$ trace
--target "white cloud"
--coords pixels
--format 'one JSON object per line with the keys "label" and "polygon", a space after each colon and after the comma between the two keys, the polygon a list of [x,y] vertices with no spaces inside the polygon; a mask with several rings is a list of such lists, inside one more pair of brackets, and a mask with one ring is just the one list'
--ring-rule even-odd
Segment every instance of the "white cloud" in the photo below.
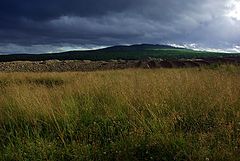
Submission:
{"label": "white cloud", "polygon": [[236,19],[236,20],[240,21],[240,0],[230,0],[228,4],[227,5],[229,9],[228,10],[226,13],[226,16],[232,18],[232,19]]}

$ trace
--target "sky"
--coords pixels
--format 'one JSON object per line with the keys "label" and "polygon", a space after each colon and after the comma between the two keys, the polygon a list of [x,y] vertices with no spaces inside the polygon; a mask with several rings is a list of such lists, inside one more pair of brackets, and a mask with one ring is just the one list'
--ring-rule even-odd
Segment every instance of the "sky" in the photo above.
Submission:
{"label": "sky", "polygon": [[240,0],[117,0],[35,0],[0,0],[0,54],[21,53],[44,53],[59,52],[71,50],[82,50],[95,49],[113,45],[126,44],[139,44],[143,43],[156,44],[167,44],[186,47],[201,50],[223,51],[234,52],[240,52]]}

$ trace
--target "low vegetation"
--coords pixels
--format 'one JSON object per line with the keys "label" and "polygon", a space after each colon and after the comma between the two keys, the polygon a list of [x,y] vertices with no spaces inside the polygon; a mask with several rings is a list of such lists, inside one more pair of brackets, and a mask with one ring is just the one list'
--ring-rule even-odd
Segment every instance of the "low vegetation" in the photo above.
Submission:
{"label": "low vegetation", "polygon": [[132,69],[112,71],[52,73],[0,73],[0,160],[110,160],[164,160],[219,160],[239,160],[240,146],[240,68],[232,65],[212,68],[164,69],[147,70],[143,69]]}

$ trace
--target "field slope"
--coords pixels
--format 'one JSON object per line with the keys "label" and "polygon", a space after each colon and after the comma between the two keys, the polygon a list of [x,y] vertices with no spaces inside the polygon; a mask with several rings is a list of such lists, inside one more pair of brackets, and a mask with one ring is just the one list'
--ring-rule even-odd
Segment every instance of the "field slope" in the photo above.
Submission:
{"label": "field slope", "polygon": [[134,69],[112,71],[68,73],[0,73],[0,80],[0,160],[101,160],[105,161],[110,160],[191,160],[197,161],[204,160],[239,160],[240,144],[240,78],[239,67],[231,66],[222,66],[213,70],[201,68],[191,69],[158,69],[154,70]]}

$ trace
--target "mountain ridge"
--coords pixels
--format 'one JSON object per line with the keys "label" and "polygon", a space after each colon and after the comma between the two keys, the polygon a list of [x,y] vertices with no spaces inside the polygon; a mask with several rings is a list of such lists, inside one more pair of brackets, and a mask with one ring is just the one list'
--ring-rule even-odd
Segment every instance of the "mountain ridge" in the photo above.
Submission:
{"label": "mountain ridge", "polygon": [[119,45],[108,47],[101,49],[90,50],[80,51],[69,51],[57,53],[33,54],[18,54],[4,55],[0,55],[0,62],[17,61],[34,61],[57,60],[89,60],[96,61],[119,60],[141,60],[151,58],[155,58],[167,60],[191,59],[200,58],[207,58],[211,57],[214,58],[232,56],[240,56],[240,54],[236,54],[232,53],[232,54],[221,53],[209,52],[199,51],[195,51],[191,49],[175,47],[170,45],[148,44],[135,44],[131,45]]}

